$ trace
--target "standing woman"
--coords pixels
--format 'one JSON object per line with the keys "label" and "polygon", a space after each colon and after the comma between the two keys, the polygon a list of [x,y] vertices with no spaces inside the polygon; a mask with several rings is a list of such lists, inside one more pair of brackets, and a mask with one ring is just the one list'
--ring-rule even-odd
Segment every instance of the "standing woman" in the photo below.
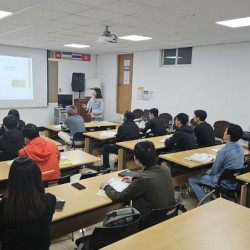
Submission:
{"label": "standing woman", "polygon": [[104,106],[102,97],[101,90],[100,88],[94,88],[91,99],[88,101],[87,105],[83,104],[82,107],[87,110],[91,117],[91,121],[102,121],[103,117],[103,110]]}
{"label": "standing woman", "polygon": [[9,174],[8,183],[8,197],[0,200],[0,243],[2,240],[2,250],[12,250],[16,249],[23,250],[48,250],[50,246],[50,226],[53,215],[55,211],[56,197],[49,193],[45,193],[42,181],[40,169],[34,161],[27,157],[19,157],[12,163]]}

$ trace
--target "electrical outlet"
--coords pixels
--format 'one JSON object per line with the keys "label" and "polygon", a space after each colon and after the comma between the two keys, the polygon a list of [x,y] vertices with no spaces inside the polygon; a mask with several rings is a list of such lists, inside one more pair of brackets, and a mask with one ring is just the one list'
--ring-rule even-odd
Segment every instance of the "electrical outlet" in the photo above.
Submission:
{"label": "electrical outlet", "polygon": [[58,91],[59,92],[63,92],[63,88],[59,88]]}

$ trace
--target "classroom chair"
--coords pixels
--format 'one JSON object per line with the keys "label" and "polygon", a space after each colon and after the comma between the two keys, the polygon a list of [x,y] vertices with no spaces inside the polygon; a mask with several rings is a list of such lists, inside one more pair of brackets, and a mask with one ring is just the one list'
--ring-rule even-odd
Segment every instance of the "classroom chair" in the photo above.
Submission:
{"label": "classroom chair", "polygon": [[227,121],[219,120],[221,121],[216,121],[214,124],[214,133],[215,137],[221,139],[222,141],[224,134],[224,133],[226,129],[229,125],[229,122]]}
{"label": "classroom chair", "polygon": [[124,225],[108,227],[106,226],[102,226],[96,227],[91,235],[79,238],[75,242],[78,247],[77,250],[96,250],[111,244],[124,238],[139,232],[139,231],[141,227],[141,221],[142,217],[140,215],[139,219],[138,219],[133,222]]}
{"label": "classroom chair", "polygon": [[75,150],[77,148],[84,148],[85,146],[85,137],[83,133],[84,132],[78,132],[74,134],[72,141],[72,146],[74,149]]}
{"label": "classroom chair", "polygon": [[134,119],[137,119],[142,117],[143,115],[143,110],[139,109],[135,109],[133,112],[134,116]]}
{"label": "classroom chair", "polygon": [[[223,171],[219,179],[218,183],[216,187],[212,187],[208,185],[202,184],[198,184],[203,188],[204,188],[208,190],[208,192],[199,202],[197,206],[198,206],[202,205],[204,201],[207,197],[214,198],[222,197],[226,199],[230,199],[230,198],[234,197],[234,202],[237,203],[237,187],[238,181],[235,177],[242,173],[242,169],[228,169]],[[223,187],[222,184],[223,181],[227,181],[231,183],[231,184],[236,187],[232,189],[228,189]]]}
{"label": "classroom chair", "polygon": [[67,183],[71,182],[70,181],[70,176],[68,175],[66,176],[65,176],[55,179],[44,180],[43,183],[45,188],[49,187],[50,186],[59,185]]}
{"label": "classroom chair", "polygon": [[183,204],[181,204],[183,199],[179,198],[176,203],[176,204],[170,207],[164,208],[152,209],[151,212],[146,218],[143,224],[142,229],[145,229],[159,223],[169,219],[178,215],[179,211],[185,212],[187,211]]}
{"label": "classroom chair", "polygon": [[162,113],[158,116],[164,120],[166,128],[170,128],[169,127],[170,120],[171,122],[173,118],[171,117],[173,116],[168,113]]}

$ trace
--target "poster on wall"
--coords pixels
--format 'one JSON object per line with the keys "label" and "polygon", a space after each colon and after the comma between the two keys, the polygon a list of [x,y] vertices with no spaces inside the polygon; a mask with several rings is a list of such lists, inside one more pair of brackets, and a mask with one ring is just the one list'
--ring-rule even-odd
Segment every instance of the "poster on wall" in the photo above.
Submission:
{"label": "poster on wall", "polygon": [[137,100],[143,100],[144,98],[144,87],[138,87],[137,90]]}
{"label": "poster on wall", "polygon": [[137,89],[137,100],[143,100],[148,101],[153,99],[153,91],[145,90],[144,87],[140,86]]}

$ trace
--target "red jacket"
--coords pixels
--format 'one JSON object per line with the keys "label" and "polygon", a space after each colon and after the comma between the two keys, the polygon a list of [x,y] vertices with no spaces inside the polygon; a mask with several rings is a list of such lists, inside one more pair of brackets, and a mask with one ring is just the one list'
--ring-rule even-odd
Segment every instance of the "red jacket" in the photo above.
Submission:
{"label": "red jacket", "polygon": [[41,171],[42,175],[42,179],[45,180],[59,178],[61,177],[60,168],[59,170],[60,153],[57,147],[54,143],[47,141],[44,139],[40,137],[36,137],[27,144],[24,148],[20,149],[18,153],[20,157],[27,156],[35,161],[39,167]]}

